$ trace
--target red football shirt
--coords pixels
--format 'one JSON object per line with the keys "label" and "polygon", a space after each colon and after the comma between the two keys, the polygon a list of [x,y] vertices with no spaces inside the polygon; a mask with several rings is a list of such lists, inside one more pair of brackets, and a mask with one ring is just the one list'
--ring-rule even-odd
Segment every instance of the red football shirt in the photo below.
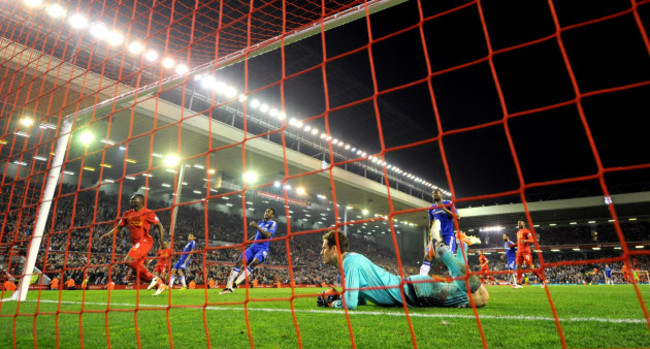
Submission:
{"label": "red football shirt", "polygon": [[127,225],[130,232],[131,241],[134,245],[145,239],[152,240],[152,238],[149,233],[151,225],[159,222],[159,220],[155,213],[151,210],[146,208],[143,208],[138,211],[132,210],[134,209],[125,212],[119,222],[118,225],[123,227]]}
{"label": "red football shirt", "polygon": [[529,242],[524,242],[521,240],[532,240],[532,235],[529,229],[523,228],[524,229],[520,229],[517,233],[517,244],[518,248],[517,253],[531,253],[530,244]]}
{"label": "red football shirt", "polygon": [[479,257],[479,261],[481,265],[482,265],[488,262],[487,257],[484,255],[480,255]]}
{"label": "red football shirt", "polygon": [[173,253],[171,249],[162,249],[157,251],[157,256],[158,260],[157,265],[167,265],[170,261],[172,254]]}

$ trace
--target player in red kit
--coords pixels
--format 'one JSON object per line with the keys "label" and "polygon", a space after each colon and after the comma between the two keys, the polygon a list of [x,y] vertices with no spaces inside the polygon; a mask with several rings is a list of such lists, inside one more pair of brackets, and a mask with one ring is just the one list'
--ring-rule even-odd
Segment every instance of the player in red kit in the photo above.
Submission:
{"label": "player in red kit", "polygon": [[480,265],[480,269],[481,279],[483,280],[488,279],[494,283],[495,282],[496,282],[495,278],[490,275],[490,269],[489,271],[488,261],[487,257],[484,255],[482,251],[478,251]]}
{"label": "player in red kit", "polygon": [[124,259],[124,260],[133,270],[137,276],[148,282],[155,276],[144,267],[144,262],[149,252],[153,246],[153,239],[149,233],[152,224],[157,227],[160,235],[160,242],[164,241],[164,229],[155,213],[151,210],[144,207],[144,196],[140,194],[134,194],[130,199],[129,203],[131,210],[126,211],[115,228],[100,237],[100,241],[109,236],[114,235],[122,231],[126,225],[128,228],[133,246]]}
{"label": "player in red kit", "polygon": [[[518,285],[514,288],[522,288],[522,274],[523,276],[522,268],[524,264],[531,269],[534,267],[532,259],[530,244],[535,242],[531,231],[527,229],[524,221],[520,220],[517,225],[518,225],[519,229],[517,233],[517,250],[516,254],[517,276]],[[534,270],[531,271],[538,277],[541,282],[545,285],[546,281],[540,273]]]}
{"label": "player in red kit", "polygon": [[158,283],[159,278],[162,284],[165,285],[165,279],[166,275],[170,268],[170,264],[173,251],[169,248],[169,244],[166,242],[162,242],[161,245],[162,249],[158,250],[156,259],[158,263],[155,265],[153,273],[154,277],[148,287],[148,289],[155,287]]}

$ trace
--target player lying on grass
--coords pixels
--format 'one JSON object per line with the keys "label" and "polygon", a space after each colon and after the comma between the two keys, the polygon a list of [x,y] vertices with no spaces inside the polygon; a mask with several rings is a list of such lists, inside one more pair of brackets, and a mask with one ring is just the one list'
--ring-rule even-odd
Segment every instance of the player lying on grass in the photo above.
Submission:
{"label": "player lying on grass", "polygon": [[[358,305],[364,305],[368,301],[381,306],[400,306],[405,302],[409,306],[462,307],[468,307],[470,303],[468,296],[468,287],[463,277],[466,271],[462,251],[456,257],[444,243],[439,243],[435,246],[438,257],[433,261],[444,263],[454,278],[459,278],[450,283],[436,282],[430,276],[422,275],[414,275],[406,278],[404,284],[400,288],[401,278],[388,272],[360,254],[348,252],[348,241],[345,235],[334,230],[324,234],[321,254],[324,263],[340,269],[339,258],[342,260],[345,279],[345,291],[342,298],[319,296],[319,305],[342,309],[344,305],[350,310],[356,309]],[[483,307],[489,302],[489,294],[477,275],[472,275],[468,279],[473,300],[476,307]],[[463,243],[463,249],[467,251],[467,244]],[[337,235],[339,244],[336,243]]]}

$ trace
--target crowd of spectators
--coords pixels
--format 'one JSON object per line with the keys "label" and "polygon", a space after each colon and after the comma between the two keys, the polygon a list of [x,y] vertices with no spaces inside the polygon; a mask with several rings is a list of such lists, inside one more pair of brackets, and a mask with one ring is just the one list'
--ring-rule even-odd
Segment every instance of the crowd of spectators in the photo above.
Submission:
{"label": "crowd of spectators", "polygon": [[[540,245],[548,246],[572,244],[596,244],[617,243],[620,241],[614,225],[610,222],[595,224],[551,226],[535,227],[534,230]],[[644,221],[633,221],[631,222],[621,222],[620,224],[623,236],[626,241],[648,241],[650,238],[650,222]],[[476,235],[483,241],[482,248],[499,248],[503,246],[502,233],[488,232],[480,232]],[[509,236],[511,240],[516,241],[516,230],[514,227],[512,230],[504,232]]]}
{"label": "crowd of spectators", "polygon": [[[120,215],[118,211],[118,196],[95,190],[75,192],[73,187],[63,185],[61,190],[72,194],[59,197],[52,205],[54,216],[49,218],[36,266],[49,277],[64,280],[71,278],[79,285],[86,278],[89,285],[107,285],[111,280],[117,284],[134,283],[135,277],[129,277],[130,269],[121,261],[131,247],[128,233],[122,233],[114,239],[99,241],[99,237],[114,227]],[[173,250],[177,253],[182,250],[189,232],[195,234],[197,245],[187,270],[187,279],[201,285],[211,278],[218,284],[224,284],[234,262],[247,246],[241,243],[246,240],[243,217],[210,209],[207,216],[202,208],[191,206],[180,206],[174,231]],[[287,225],[279,222],[275,238],[280,238],[271,242],[271,250],[264,264],[256,268],[251,278],[262,284],[289,283],[293,280],[297,284],[335,284],[339,282],[339,270],[323,265],[319,254],[322,242],[321,233],[301,234],[287,238]],[[32,207],[24,208],[12,200],[10,207],[7,198],[16,194],[0,197],[3,226],[0,255],[25,255],[32,233],[34,212]],[[566,245],[570,244],[619,241],[612,225],[597,225],[598,235],[593,236],[594,226],[578,226],[567,228],[535,228],[541,245]],[[594,268],[602,271],[605,264],[576,264],[548,267],[543,271],[551,283],[580,283],[601,281],[600,274],[593,275]],[[392,273],[400,275],[395,252],[368,241],[351,239],[350,250],[364,254]],[[558,253],[544,252],[545,263],[608,258],[620,255],[620,251],[610,249],[597,252],[566,252]],[[648,240],[650,225],[646,221],[622,224],[626,239],[633,241]],[[167,232],[166,240],[170,238],[171,210],[167,202],[149,200],[148,207],[155,210]],[[493,253],[490,257],[491,270],[505,270],[505,261]],[[502,247],[502,239],[483,236],[484,247]],[[637,268],[645,270],[650,269],[649,257],[637,256]],[[402,274],[407,275],[416,274],[420,268],[416,265],[402,265]],[[122,195],[119,211],[128,210],[128,195]],[[469,255],[469,264],[473,270],[478,270],[477,256]],[[156,241],[150,256],[152,260],[159,245],[157,232],[150,232]],[[621,269],[622,263],[617,262],[610,265],[616,271]],[[301,231],[302,227],[292,225],[291,232]],[[9,273],[19,274],[15,264]],[[498,279],[505,280],[508,275],[497,275]],[[249,215],[248,220],[262,218]],[[252,237],[254,232],[248,230],[248,238]],[[412,251],[416,255],[421,255],[423,251]]]}

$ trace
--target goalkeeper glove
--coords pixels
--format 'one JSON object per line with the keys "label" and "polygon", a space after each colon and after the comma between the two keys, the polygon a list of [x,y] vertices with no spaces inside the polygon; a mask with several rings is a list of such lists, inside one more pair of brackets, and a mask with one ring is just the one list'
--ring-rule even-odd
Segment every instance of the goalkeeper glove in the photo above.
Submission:
{"label": "goalkeeper glove", "polygon": [[332,303],[337,300],[340,299],[340,296],[335,288],[331,287],[333,288],[330,288],[326,291],[319,294],[317,300],[317,306],[322,307],[330,307],[331,303]]}

